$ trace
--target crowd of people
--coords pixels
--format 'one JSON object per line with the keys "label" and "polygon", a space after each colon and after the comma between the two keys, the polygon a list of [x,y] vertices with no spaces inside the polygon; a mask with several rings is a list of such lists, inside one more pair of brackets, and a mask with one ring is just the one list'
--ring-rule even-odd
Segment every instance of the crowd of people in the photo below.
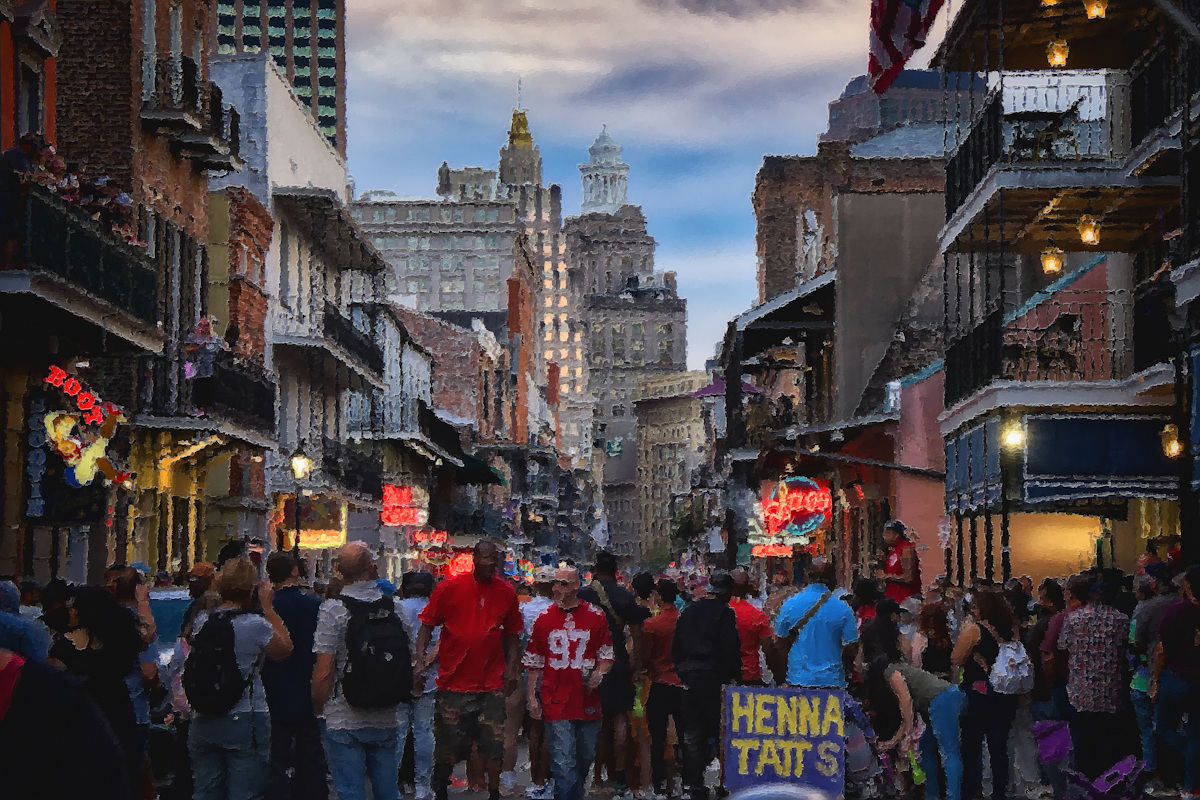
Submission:
{"label": "crowd of people", "polygon": [[147,244],[139,240],[136,223],[134,203],[127,191],[109,176],[88,177],[77,162],[64,161],[54,147],[37,134],[24,134],[13,147],[0,154],[0,269],[22,269],[18,244],[22,226],[24,186],[30,184],[42,186],[66,203],[79,209],[98,224],[129,244],[143,248]]}
{"label": "crowd of people", "polygon": [[[189,604],[173,652],[161,657],[147,586],[132,567],[111,567],[104,587],[0,583],[0,772],[17,797],[153,798],[147,763],[150,708],[165,693],[176,740],[170,795],[181,799],[306,798],[444,800],[456,786],[498,797],[522,793],[531,800],[581,800],[586,794],[700,800],[724,796],[719,769],[724,686],[834,688],[847,692],[845,764],[847,795],[946,798],[1066,797],[1093,782],[1164,796],[1195,797],[1200,771],[1200,566],[1185,570],[1145,557],[1136,576],[1095,569],[1060,582],[953,585],[943,576],[924,587],[903,524],[889,523],[884,536],[889,548],[877,574],[842,589],[833,565],[821,559],[763,589],[756,570],[713,570],[698,580],[643,572],[624,579],[612,554],[597,552],[589,571],[568,561],[537,571],[530,588],[504,577],[500,546],[484,539],[475,546],[472,571],[439,579],[424,570],[406,573],[399,588],[379,578],[368,545],[352,541],[338,552],[335,578],[322,588],[305,586],[304,563],[285,551],[268,557],[264,572],[242,553],[189,570]],[[529,782],[518,785],[518,762],[527,751]],[[72,743],[68,769],[61,743]]]}

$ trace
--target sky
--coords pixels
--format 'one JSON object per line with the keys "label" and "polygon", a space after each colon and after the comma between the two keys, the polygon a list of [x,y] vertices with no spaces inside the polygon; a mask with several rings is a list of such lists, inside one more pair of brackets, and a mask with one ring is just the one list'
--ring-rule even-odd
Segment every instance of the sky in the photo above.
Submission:
{"label": "sky", "polygon": [[642,207],[657,243],[656,267],[678,273],[680,293],[688,299],[689,368],[703,368],[730,319],[755,304],[755,222],[750,197],[764,154],[812,154],[827,121],[827,103],[866,68],[869,0],[347,0],[348,163],[359,192],[382,188],[410,197],[433,197],[438,165],[495,167],[517,99],[518,77],[532,134],[542,153],[544,182],[562,184],[564,217],[578,214],[581,195],[578,167],[603,123],[622,148],[629,171],[628,201]]}

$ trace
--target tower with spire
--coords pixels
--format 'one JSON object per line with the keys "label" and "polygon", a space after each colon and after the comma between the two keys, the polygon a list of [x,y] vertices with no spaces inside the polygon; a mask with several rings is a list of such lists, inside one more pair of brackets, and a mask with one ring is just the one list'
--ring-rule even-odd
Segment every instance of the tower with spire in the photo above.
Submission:
{"label": "tower with spire", "polygon": [[524,185],[541,186],[542,180],[540,152],[530,133],[526,111],[518,106],[513,111],[507,142],[500,150],[499,177],[501,184],[516,186]]}
{"label": "tower with spire", "polygon": [[583,200],[581,206],[582,213],[616,214],[627,202],[627,177],[630,166],[621,160],[621,148],[611,136],[605,124],[593,144],[588,148],[589,162],[578,165],[581,175]]}

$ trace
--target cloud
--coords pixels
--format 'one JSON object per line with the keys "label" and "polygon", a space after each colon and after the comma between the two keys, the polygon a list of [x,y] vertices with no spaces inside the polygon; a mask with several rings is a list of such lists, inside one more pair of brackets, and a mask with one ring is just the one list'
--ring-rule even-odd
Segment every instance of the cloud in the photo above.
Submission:
{"label": "cloud", "polygon": [[744,17],[789,10],[794,10],[817,4],[804,0],[642,0],[643,4],[650,8],[661,9],[676,9],[695,14],[714,14],[732,17]]}
{"label": "cloud", "polygon": [[754,221],[749,196],[764,153],[813,153],[817,134],[826,126],[827,106],[850,78],[865,71],[869,3],[838,0],[510,0],[348,0],[349,163],[361,189],[389,188],[403,195],[432,196],[439,164],[495,166],[521,80],[533,136],[542,150],[545,181],[562,184],[564,215],[579,213],[579,163],[603,122],[623,147],[630,171],[630,201],[642,205],[658,247],[659,268],[676,268],[690,308],[692,364],[704,362],[726,321],[754,300]]}

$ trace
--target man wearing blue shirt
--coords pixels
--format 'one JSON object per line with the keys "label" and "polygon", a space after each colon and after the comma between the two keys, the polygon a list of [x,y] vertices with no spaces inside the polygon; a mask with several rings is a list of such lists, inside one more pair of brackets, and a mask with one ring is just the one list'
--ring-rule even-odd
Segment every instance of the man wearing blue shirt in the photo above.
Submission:
{"label": "man wearing blue shirt", "polygon": [[[857,651],[858,633],[854,613],[836,590],[836,575],[832,562],[818,561],[808,571],[809,585],[784,603],[776,619],[775,631],[780,640],[790,641],[794,635],[788,656],[786,684],[799,687],[845,688],[847,684],[844,663],[853,659]],[[820,602],[820,607],[810,614]]]}
{"label": "man wearing blue shirt", "polygon": [[293,645],[292,653],[281,660],[269,660],[262,665],[261,674],[271,719],[270,775],[266,795],[267,800],[324,800],[328,797],[327,766],[319,722],[312,704],[311,683],[316,657],[312,650],[321,600],[300,587],[300,567],[290,551],[273,553],[267,560],[266,571],[274,589],[273,606],[289,632]]}

